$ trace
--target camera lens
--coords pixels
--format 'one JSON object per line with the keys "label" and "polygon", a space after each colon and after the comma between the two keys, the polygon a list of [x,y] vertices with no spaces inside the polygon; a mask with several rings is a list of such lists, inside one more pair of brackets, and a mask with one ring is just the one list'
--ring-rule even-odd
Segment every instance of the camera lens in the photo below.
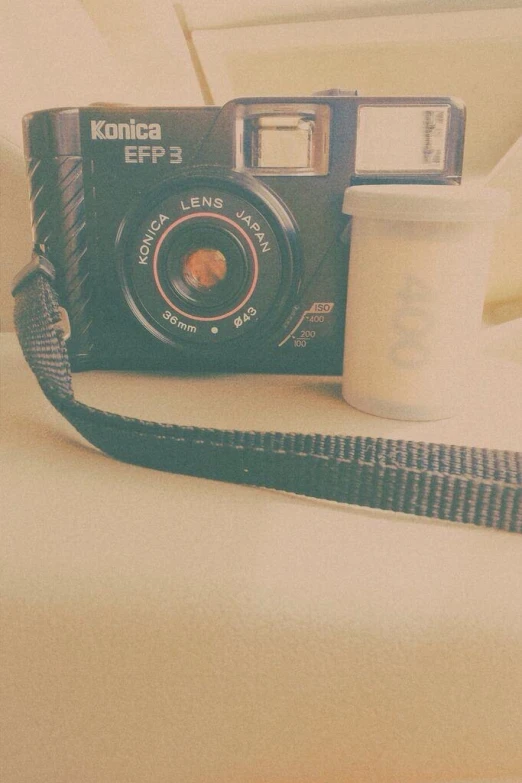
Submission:
{"label": "camera lens", "polygon": [[162,296],[189,316],[201,318],[211,318],[227,312],[238,302],[245,298],[255,273],[253,261],[230,225],[218,217],[197,216],[175,222],[162,243],[157,259],[157,285]]}
{"label": "camera lens", "polygon": [[272,191],[252,176],[208,167],[188,170],[184,174],[165,181],[140,199],[140,203],[129,211],[120,226],[117,243],[118,268],[123,293],[133,315],[155,337],[164,343],[192,354],[197,361],[204,357],[214,363],[230,357],[234,362],[239,355],[255,357],[254,343],[268,339],[287,318],[299,286],[299,250],[295,223],[284,205]]}
{"label": "camera lens", "polygon": [[227,264],[225,256],[218,250],[214,248],[198,248],[184,257],[182,261],[182,274],[183,280],[188,286],[196,291],[209,291],[214,288],[219,283],[223,281],[227,273]]}

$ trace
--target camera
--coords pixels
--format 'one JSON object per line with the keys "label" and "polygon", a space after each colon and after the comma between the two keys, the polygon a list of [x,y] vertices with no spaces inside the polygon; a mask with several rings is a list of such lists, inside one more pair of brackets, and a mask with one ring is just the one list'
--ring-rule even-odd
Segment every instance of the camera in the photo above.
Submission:
{"label": "camera", "polygon": [[24,142],[30,182],[34,245],[56,266],[56,285],[73,330],[68,345],[73,370],[94,368],[322,374],[341,374],[349,249],[349,223],[341,208],[345,187],[355,183],[414,183],[459,184],[462,168],[465,111],[459,100],[445,97],[364,97],[338,89],[310,96],[233,99],[222,107],[171,108],[106,105],[39,111],[24,117]]}

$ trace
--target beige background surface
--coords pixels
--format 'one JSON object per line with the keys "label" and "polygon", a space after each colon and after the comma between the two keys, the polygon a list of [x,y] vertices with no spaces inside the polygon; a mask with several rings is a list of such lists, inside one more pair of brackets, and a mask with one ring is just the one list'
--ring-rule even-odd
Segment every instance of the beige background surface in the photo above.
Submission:
{"label": "beige background surface", "polygon": [[[3,498],[1,592],[3,642],[1,651],[3,768],[5,783],[144,783],[424,783],[469,778],[522,780],[522,536],[299,498],[295,496],[150,471],[108,459],[84,442],[44,399],[21,356],[13,335],[1,336],[3,433],[1,476]],[[461,416],[439,423],[400,423],[360,414],[341,401],[338,379],[231,376],[193,379],[92,372],[75,378],[76,393],[81,400],[123,413],[179,423],[378,435],[512,448],[521,447],[522,321],[488,332],[475,387]]]}
{"label": "beige background surface", "polygon": [[[427,783],[450,781],[522,782],[522,536],[410,518],[141,469],[111,460],[87,445],[46,402],[25,364],[13,335],[0,335],[1,629],[0,776],[8,783]],[[2,330],[11,328],[10,278],[26,261],[31,244],[19,120],[23,112],[55,105],[77,105],[100,99],[176,105],[203,101],[184,34],[169,0],[16,0],[1,0],[0,67],[2,71],[0,257]],[[193,379],[94,373],[76,376],[75,389],[83,401],[134,416],[211,426],[337,432],[522,449],[522,341],[522,320],[486,333],[482,360],[463,415],[444,422],[423,424],[386,421],[353,411],[341,399],[338,379],[231,377]],[[420,11],[425,0],[277,0],[231,0],[226,6],[207,0],[185,0],[183,24],[195,32],[221,26],[219,52],[232,36],[227,25],[330,17]],[[394,50],[376,44],[333,56],[298,55],[309,71],[294,71],[293,53],[232,55],[224,66],[238,88],[285,89],[284,74],[307,89],[338,84],[340,67],[346,84],[357,63],[377,82]],[[459,57],[459,77],[473,89],[474,108],[520,93],[520,54],[511,46],[509,58],[488,62],[488,90],[476,60]],[[493,267],[490,294],[513,318],[519,271],[520,222],[509,222]],[[472,150],[488,149],[488,164],[516,138],[521,103],[511,102],[486,136],[475,123]],[[397,88],[417,72],[417,49],[412,45],[397,68]],[[429,10],[465,9],[468,0],[433,0]],[[521,4],[477,1],[474,8]],[[506,178],[517,185],[522,181],[513,167]],[[452,77],[447,61],[438,73]]]}

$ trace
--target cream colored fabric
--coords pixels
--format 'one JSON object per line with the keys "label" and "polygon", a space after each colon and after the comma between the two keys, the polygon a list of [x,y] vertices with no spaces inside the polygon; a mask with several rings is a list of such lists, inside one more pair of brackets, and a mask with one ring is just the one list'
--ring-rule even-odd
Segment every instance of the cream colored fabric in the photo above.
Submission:
{"label": "cream colored fabric", "polygon": [[[25,365],[12,335],[2,335],[2,652],[2,780],[11,783],[393,783],[522,776],[522,536],[353,508],[266,491],[156,472],[112,461],[89,446],[50,408]],[[522,322],[490,332],[466,411],[451,421],[418,424],[388,421],[358,413],[342,402],[338,379],[237,376],[181,378],[91,373],[75,377],[76,393],[81,400],[127,414],[183,423],[350,433],[449,441],[506,448],[521,448]]]}

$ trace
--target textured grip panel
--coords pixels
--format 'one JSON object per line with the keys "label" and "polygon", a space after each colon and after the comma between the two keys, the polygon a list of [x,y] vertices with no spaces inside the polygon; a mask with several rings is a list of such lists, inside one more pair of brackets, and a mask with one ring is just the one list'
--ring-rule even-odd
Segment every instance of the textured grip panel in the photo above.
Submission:
{"label": "textured grip panel", "polygon": [[72,356],[86,358],[92,353],[94,346],[92,334],[92,301],[94,294],[92,263],[89,263],[88,252],[82,157],[73,156],[29,160],[28,164],[33,234],[35,245],[44,245],[44,252],[55,266],[57,273],[57,286],[62,300],[68,311],[72,327],[72,335],[69,351]]}

